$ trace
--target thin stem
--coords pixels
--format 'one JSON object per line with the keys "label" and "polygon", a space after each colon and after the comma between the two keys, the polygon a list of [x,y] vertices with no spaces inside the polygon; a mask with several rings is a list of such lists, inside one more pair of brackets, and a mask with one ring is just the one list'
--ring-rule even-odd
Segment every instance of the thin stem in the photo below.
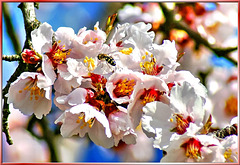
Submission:
{"label": "thin stem", "polygon": [[9,62],[14,61],[20,61],[21,59],[21,57],[20,56],[16,54],[17,55],[4,55],[2,56],[2,60],[9,61]]}

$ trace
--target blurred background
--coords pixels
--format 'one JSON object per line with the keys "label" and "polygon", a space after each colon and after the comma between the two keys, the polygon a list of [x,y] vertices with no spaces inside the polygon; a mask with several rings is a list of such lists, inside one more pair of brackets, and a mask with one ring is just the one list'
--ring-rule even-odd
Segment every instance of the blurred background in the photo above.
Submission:
{"label": "blurred background", "polygon": [[[72,27],[76,34],[80,28],[86,27],[91,30],[98,20],[100,23],[100,28],[104,29],[108,17],[115,13],[118,13],[117,23],[121,23],[128,22],[132,23],[142,21],[153,24],[152,30],[156,32],[155,43],[161,44],[163,39],[175,40],[177,49],[179,53],[185,53],[179,61],[181,65],[177,70],[187,70],[200,79],[203,84],[209,89],[209,102],[207,102],[207,107],[213,114],[218,100],[213,100],[224,89],[231,88],[232,84],[237,82],[238,71],[237,70],[238,52],[237,48],[238,42],[238,3],[141,3],[98,3],[94,2],[88,3],[83,2],[81,3],[39,3],[39,9],[35,9],[37,19],[41,22],[47,22],[52,26],[54,31],[59,27]],[[54,161],[67,162],[159,162],[162,156],[162,151],[152,148],[152,140],[147,138],[139,129],[138,134],[138,141],[136,145],[129,145],[121,144],[117,147],[110,149],[106,149],[92,143],[87,137],[81,139],[77,137],[67,138],[62,138],[59,134],[59,126],[54,124],[55,119],[60,115],[61,111],[54,107],[50,115],[47,116],[47,122],[48,128],[53,134],[53,140],[56,145],[54,151],[49,150],[49,143],[37,136],[42,133],[42,126],[38,123],[31,123],[32,117],[23,115],[17,110],[10,107],[9,124],[9,130],[13,141],[13,145],[8,145],[6,141],[5,134],[2,133],[2,144],[3,162],[50,162]],[[18,7],[19,3],[3,3],[2,22],[2,55],[11,55],[21,53],[25,40],[25,33],[23,16],[21,11]],[[2,60],[2,89],[6,86],[8,80],[18,66],[18,62],[10,62]],[[9,32],[9,21],[6,20],[7,16],[13,26],[13,30]],[[235,90],[230,90],[237,99],[238,92]],[[171,19],[175,20],[176,24],[171,24]],[[33,124],[31,128],[27,130],[30,124]],[[216,124],[219,119],[215,118]]]}

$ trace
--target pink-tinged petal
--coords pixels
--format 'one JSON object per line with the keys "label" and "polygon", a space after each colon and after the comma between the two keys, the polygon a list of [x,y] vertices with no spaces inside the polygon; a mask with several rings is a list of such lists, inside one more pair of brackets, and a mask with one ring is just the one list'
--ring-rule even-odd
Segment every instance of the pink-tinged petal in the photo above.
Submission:
{"label": "pink-tinged petal", "polygon": [[108,118],[110,126],[110,128],[114,138],[115,146],[117,146],[120,140],[122,140],[127,144],[135,144],[136,142],[136,136],[137,136],[132,127],[132,125],[129,117],[128,114],[121,111],[113,113],[111,113]]}
{"label": "pink-tinged petal", "polygon": [[87,90],[83,88],[78,88],[74,90],[69,94],[67,95],[60,95],[58,92],[55,99],[56,106],[57,105],[60,109],[65,110],[66,107],[70,108],[79,104],[83,104],[86,100],[87,92]]}
{"label": "pink-tinged petal", "polygon": [[77,79],[67,80],[66,80],[60,76],[58,76],[58,77],[54,84],[54,89],[58,92],[65,95],[70,93],[73,89],[74,88],[78,87],[79,86],[79,82],[78,84]]}
{"label": "pink-tinged petal", "polygon": [[83,60],[77,60],[72,58],[68,58],[67,61],[67,69],[69,73],[75,77],[81,78],[81,76],[87,76],[88,74],[88,68],[84,65]]}
{"label": "pink-tinged petal", "polygon": [[53,34],[52,26],[45,22],[44,23],[40,25],[38,29],[36,29],[31,32],[31,36],[33,47],[35,51],[41,54],[45,52],[42,52],[42,47],[46,44],[51,45],[52,38]]}
{"label": "pink-tinged petal", "polygon": [[90,139],[96,144],[104,147],[105,148],[111,148],[114,144],[114,139],[113,141],[114,137],[112,136],[110,137],[106,136],[106,132],[104,132],[104,128],[102,124],[100,122],[96,122],[88,133]]}
{"label": "pink-tinged petal", "polygon": [[187,82],[182,82],[184,83],[180,86],[181,85],[176,85],[172,88],[171,93],[170,99],[170,103],[172,107],[175,111],[177,113],[181,113],[185,115],[183,116],[188,116],[190,115],[193,119],[193,120],[196,124],[200,124],[203,120],[205,112],[203,109],[203,105],[204,105],[202,98],[197,94],[192,86]]}
{"label": "pink-tinged petal", "polygon": [[85,57],[86,55],[89,57],[96,57],[100,52],[102,48],[103,44],[106,40],[106,34],[97,27],[97,23],[96,26],[93,28],[97,30],[86,30],[86,28],[81,29],[78,33],[78,35],[74,38],[72,42],[72,47],[73,45],[72,51],[69,57],[77,59],[81,59]]}
{"label": "pink-tinged petal", "polygon": [[173,111],[168,105],[161,102],[155,101],[156,102],[147,103],[143,108],[143,116],[141,120],[142,120],[142,128],[147,132],[145,132],[148,137],[155,137],[154,146],[161,149],[166,147],[169,143],[171,136],[174,132],[169,131],[175,126],[170,120],[171,116],[172,118]]}
{"label": "pink-tinged petal", "polygon": [[55,80],[56,80],[56,76],[57,78],[55,71],[54,73],[54,68],[51,61],[48,57],[49,56],[43,55],[42,60],[43,60],[42,63],[42,69],[44,74],[47,78],[47,79],[51,85],[53,85]]}
{"label": "pink-tinged petal", "polygon": [[56,41],[61,41],[60,44],[60,45],[63,44],[65,45],[65,49],[69,49],[71,48],[71,44],[74,37],[75,37],[75,33],[73,29],[69,27],[59,27],[55,33],[56,39]]}
{"label": "pink-tinged petal", "polygon": [[78,117],[79,116],[78,114],[74,114],[72,113],[68,110],[66,110],[55,122],[55,124],[59,123],[63,123],[60,129],[61,135],[64,137],[71,137],[71,136],[79,134],[80,137],[82,137],[87,133],[88,129],[87,127],[83,127],[82,130],[80,127],[82,123],[83,122],[77,123]]}

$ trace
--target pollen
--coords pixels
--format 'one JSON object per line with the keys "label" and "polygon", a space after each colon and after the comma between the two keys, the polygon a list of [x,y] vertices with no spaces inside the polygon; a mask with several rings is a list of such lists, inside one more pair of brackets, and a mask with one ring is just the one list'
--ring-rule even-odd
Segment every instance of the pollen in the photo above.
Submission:
{"label": "pollen", "polygon": [[58,42],[55,42],[50,50],[50,51],[45,53],[49,58],[51,60],[54,67],[55,69],[59,63],[60,64],[64,63],[67,57],[67,55],[70,55],[71,49],[65,49],[65,45],[60,46],[60,45],[57,44],[61,43],[60,39]]}
{"label": "pollen", "polygon": [[237,116],[238,114],[237,115],[238,111],[238,101],[236,97],[232,95],[226,100],[225,105],[225,106],[224,110],[226,115],[231,116]]}
{"label": "pollen", "polygon": [[159,91],[155,89],[147,89],[149,90],[144,89],[144,91],[142,95],[140,97],[141,101],[142,99],[141,104],[146,105],[148,103],[155,101],[160,101],[162,95],[166,93],[163,91]]}
{"label": "pollen", "polygon": [[[141,61],[140,66],[144,74],[153,75],[158,75],[161,71],[163,68],[164,67],[156,65],[156,58],[152,57],[152,54],[151,56],[151,61],[145,61],[144,63],[142,62]],[[145,58],[142,57],[143,61]]]}
{"label": "pollen", "polygon": [[37,79],[32,79],[28,82],[27,82],[25,87],[23,88],[25,89],[21,90],[19,90],[19,93],[23,93],[23,91],[24,90],[29,92],[30,94],[30,100],[39,100],[40,97],[44,97],[45,93],[45,91],[44,90],[39,88],[37,85]]}
{"label": "pollen", "polygon": [[98,28],[96,27],[94,27],[95,32]]}
{"label": "pollen", "polygon": [[203,146],[200,141],[194,138],[191,138],[180,146],[183,148],[184,148],[186,157],[198,160],[201,159],[201,149]]}
{"label": "pollen", "polygon": [[136,84],[135,80],[133,79],[130,80],[126,78],[126,79],[118,81],[116,84],[116,88],[113,90],[113,94],[114,93],[116,97],[120,97],[129,96],[131,95],[134,89],[134,87]]}
{"label": "pollen", "polygon": [[146,55],[143,55],[142,58],[142,60],[146,59]]}
{"label": "pollen", "polygon": [[225,158],[227,162],[234,162],[232,158],[231,159],[232,151],[230,148],[228,149],[224,152],[224,158]]}
{"label": "pollen", "polygon": [[185,133],[187,128],[189,127],[190,122],[192,122],[192,118],[189,116],[185,118],[180,114],[174,114],[176,121],[176,127],[175,127],[170,131],[175,132],[176,132],[180,135],[181,135]]}
{"label": "pollen", "polygon": [[79,113],[81,114],[79,115],[77,121],[76,119],[76,123],[80,123],[82,121],[83,122],[81,126],[80,125],[80,129],[82,129],[88,125],[89,128],[93,128],[92,127],[95,121],[95,118],[93,118],[89,119],[86,123],[84,119],[85,119],[85,113],[81,112],[83,113]]}
{"label": "pollen", "polygon": [[91,72],[95,69],[96,65],[95,67],[95,61],[92,57],[90,58],[89,58],[86,56],[83,62],[87,64],[88,71]]}
{"label": "pollen", "polygon": [[120,50],[120,52],[126,55],[130,55],[132,53],[133,49],[132,47],[128,48],[127,48]]}
{"label": "pollen", "polygon": [[65,49],[60,50],[59,48],[55,54],[54,53],[53,59],[54,63],[62,64],[65,60],[67,55],[71,54],[70,53],[70,51],[66,51]]}

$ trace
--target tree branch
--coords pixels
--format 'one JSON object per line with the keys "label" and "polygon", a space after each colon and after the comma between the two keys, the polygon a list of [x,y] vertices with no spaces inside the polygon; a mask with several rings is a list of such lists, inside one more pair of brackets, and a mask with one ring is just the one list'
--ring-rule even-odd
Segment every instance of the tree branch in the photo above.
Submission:
{"label": "tree branch", "polygon": [[26,33],[26,39],[25,43],[24,48],[26,48],[30,49],[32,47],[31,38],[31,32],[35,29],[39,27],[40,23],[36,18],[36,16],[34,8],[34,3],[21,3],[18,7],[20,8],[23,14],[24,20],[25,29]]}
{"label": "tree branch", "polygon": [[[3,124],[2,122],[3,132],[5,133],[7,140],[8,144],[10,145],[13,143],[9,134],[8,121],[8,117],[10,113],[9,109],[9,105],[7,103],[7,98],[5,95],[7,94],[11,83],[15,81],[20,74],[26,70],[27,65],[24,63],[23,62],[21,58],[20,59],[19,64],[15,71],[8,81],[7,80],[7,84],[3,90],[2,95],[3,100],[4,98],[3,113]],[[30,48],[31,44],[31,31],[38,27],[40,24],[40,23],[36,18],[34,7],[34,3],[22,3],[18,6],[21,8],[24,18],[24,20],[26,35],[26,39],[25,44],[22,50],[26,48]],[[9,15],[9,20],[11,23],[11,19]],[[15,36],[10,36],[13,41],[12,37],[17,37]],[[6,5],[5,8],[6,10]]]}

